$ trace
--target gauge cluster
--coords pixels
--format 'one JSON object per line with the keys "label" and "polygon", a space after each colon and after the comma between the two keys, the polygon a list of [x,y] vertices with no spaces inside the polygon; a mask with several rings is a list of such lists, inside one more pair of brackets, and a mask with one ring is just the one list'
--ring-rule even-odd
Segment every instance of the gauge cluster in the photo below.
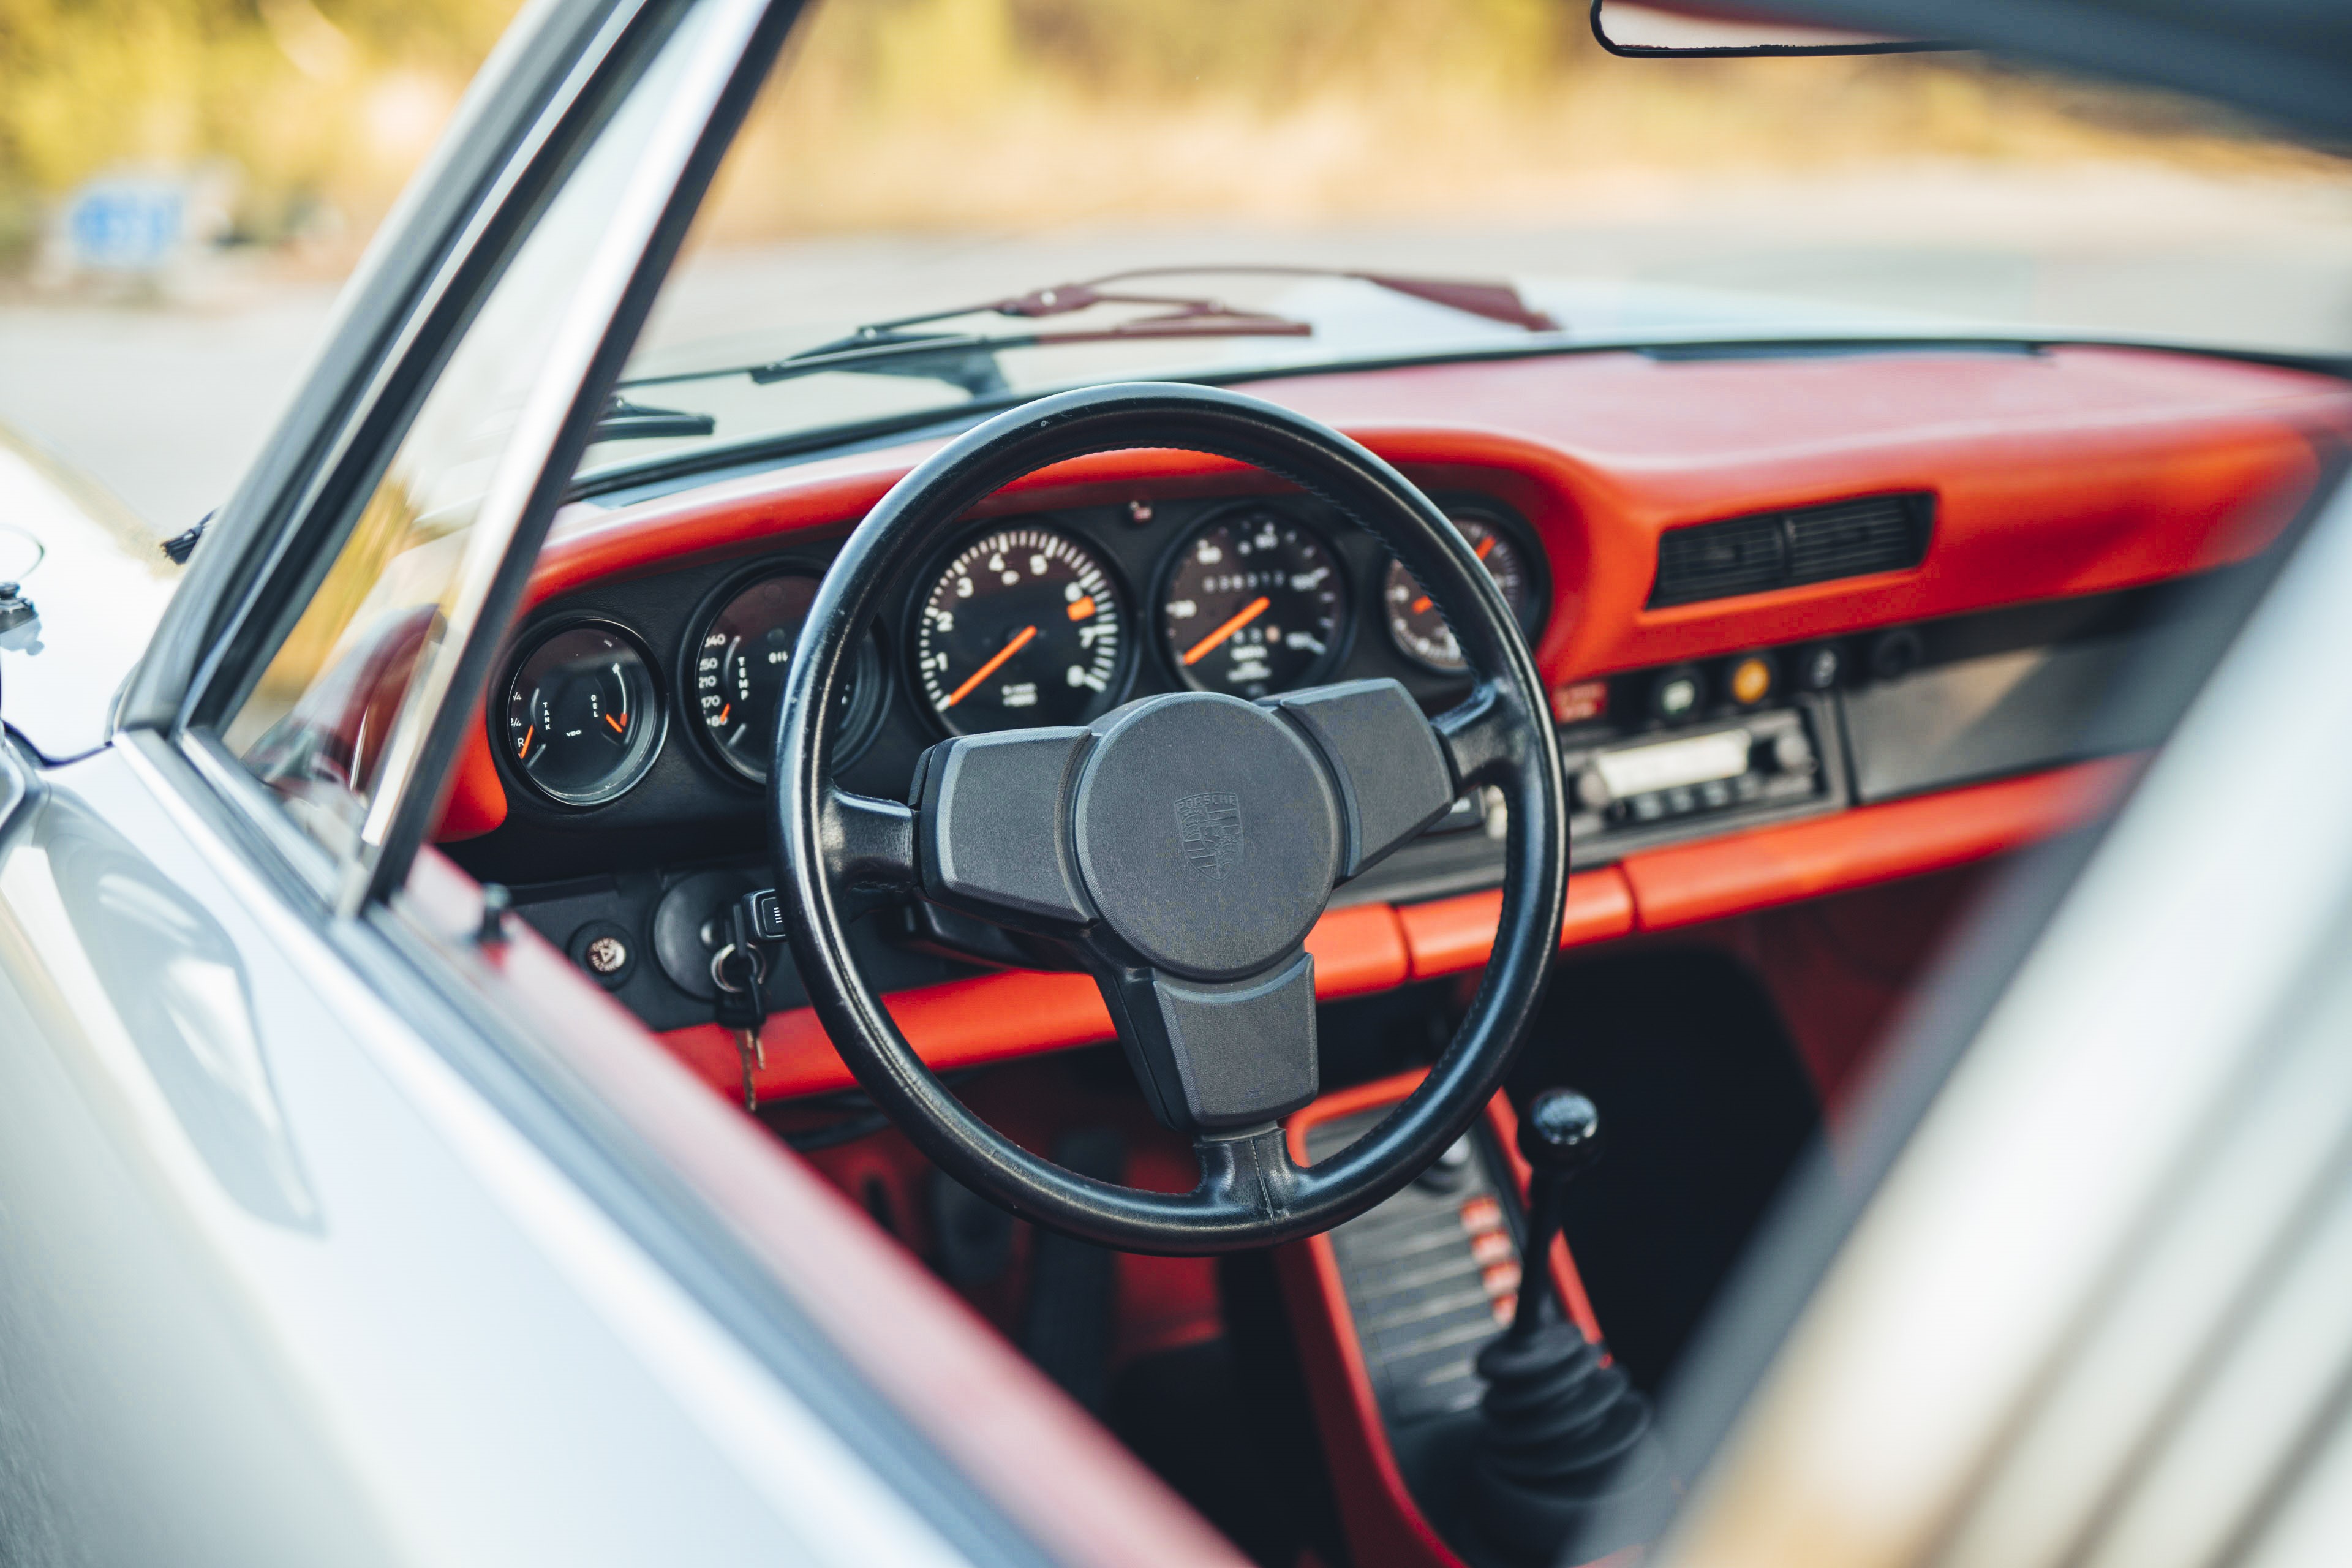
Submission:
{"label": "gauge cluster", "polygon": [[[1133,501],[975,522],[929,559],[910,563],[902,591],[860,645],[840,716],[835,766],[848,787],[903,799],[920,752],[943,737],[1033,726],[1085,724],[1131,698],[1189,688],[1254,699],[1327,681],[1390,675],[1436,709],[1460,697],[1468,677],[1450,628],[1412,575],[1370,534],[1312,497]],[[510,797],[507,839],[520,868],[557,836],[600,835],[586,868],[763,846],[757,817],[776,739],[781,689],[836,535],[798,537],[768,555],[599,584],[543,608],[515,640],[492,717],[494,750]],[[1550,591],[1538,539],[1515,512],[1483,499],[1440,497],[1531,637],[1540,630]]]}

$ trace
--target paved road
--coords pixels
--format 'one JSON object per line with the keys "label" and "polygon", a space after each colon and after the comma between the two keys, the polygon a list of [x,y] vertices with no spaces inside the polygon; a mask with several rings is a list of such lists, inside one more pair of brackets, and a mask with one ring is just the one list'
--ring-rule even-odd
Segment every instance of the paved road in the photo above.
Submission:
{"label": "paved road", "polygon": [[[1596,198],[1579,222],[1544,226],[1429,223],[1382,229],[1121,229],[1047,237],[854,238],[806,242],[697,257],[695,299],[667,301],[656,332],[675,343],[755,324],[788,331],[971,300],[1154,262],[1251,259],[1454,273],[1636,279],[2136,334],[2186,335],[2260,346],[2352,353],[2352,190],[2314,182],[2260,184],[2158,171],[2091,169],[2030,176],[1990,171],[1900,171],[1814,178],[1799,188],[1741,184],[1673,199]],[[161,532],[177,531],[227,496],[282,409],[330,320],[332,283],[268,286],[247,279],[233,301],[201,307],[0,304],[0,421],[31,434],[112,488]]]}

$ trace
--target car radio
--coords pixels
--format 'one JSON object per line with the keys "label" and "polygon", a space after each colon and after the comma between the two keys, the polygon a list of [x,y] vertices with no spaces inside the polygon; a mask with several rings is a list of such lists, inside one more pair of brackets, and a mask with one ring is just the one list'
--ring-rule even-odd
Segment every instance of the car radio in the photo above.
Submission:
{"label": "car radio", "polygon": [[1834,785],[1802,708],[1791,707],[1752,711],[1730,720],[1619,739],[1586,747],[1563,747],[1563,763],[1572,785],[1571,840],[1580,844],[1685,824],[1689,818],[1815,805],[1827,800]]}

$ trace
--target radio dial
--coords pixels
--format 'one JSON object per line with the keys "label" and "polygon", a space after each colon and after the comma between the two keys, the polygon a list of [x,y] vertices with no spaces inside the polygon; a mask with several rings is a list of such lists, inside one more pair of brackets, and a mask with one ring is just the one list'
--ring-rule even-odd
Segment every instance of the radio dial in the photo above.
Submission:
{"label": "radio dial", "polygon": [[1614,795],[1598,765],[1588,765],[1579,771],[1574,784],[1578,802],[1590,811],[1603,812],[1614,802]]}
{"label": "radio dial", "polygon": [[1813,748],[1802,730],[1791,729],[1781,733],[1773,742],[1772,753],[1775,763],[1782,772],[1792,773],[1810,772],[1814,763]]}

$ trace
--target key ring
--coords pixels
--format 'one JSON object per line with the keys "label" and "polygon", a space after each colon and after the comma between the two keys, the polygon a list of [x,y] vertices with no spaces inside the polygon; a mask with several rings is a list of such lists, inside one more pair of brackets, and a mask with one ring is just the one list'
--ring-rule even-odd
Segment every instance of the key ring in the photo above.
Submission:
{"label": "key ring", "polygon": [[722,991],[733,994],[740,994],[748,989],[746,985],[731,983],[727,977],[726,970],[727,961],[740,952],[749,959],[751,983],[755,985],[764,983],[765,966],[763,958],[756,946],[740,949],[731,942],[719,949],[712,956],[710,968],[714,984]]}

